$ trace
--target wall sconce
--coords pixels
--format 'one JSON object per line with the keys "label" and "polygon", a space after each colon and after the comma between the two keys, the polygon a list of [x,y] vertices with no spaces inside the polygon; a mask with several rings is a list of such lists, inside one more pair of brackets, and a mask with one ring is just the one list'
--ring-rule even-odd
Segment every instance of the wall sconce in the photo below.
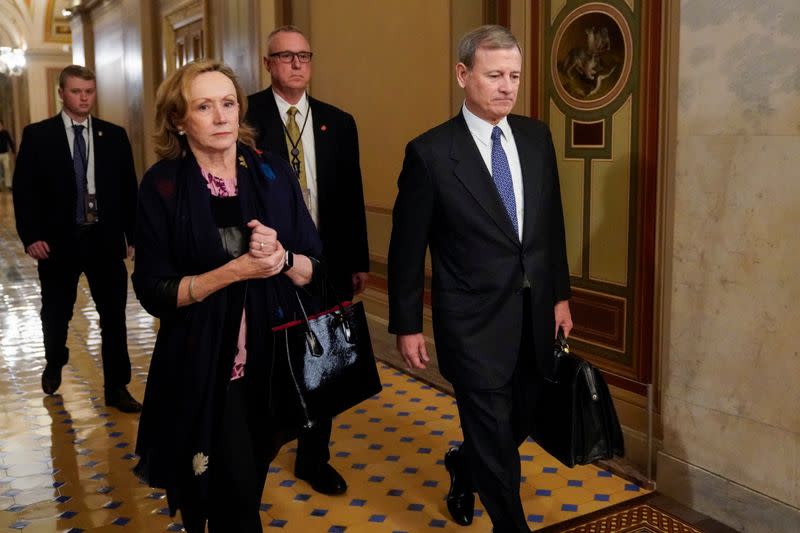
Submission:
{"label": "wall sconce", "polygon": [[21,75],[26,65],[25,55],[25,51],[18,48],[4,47],[0,47],[0,73],[16,76]]}

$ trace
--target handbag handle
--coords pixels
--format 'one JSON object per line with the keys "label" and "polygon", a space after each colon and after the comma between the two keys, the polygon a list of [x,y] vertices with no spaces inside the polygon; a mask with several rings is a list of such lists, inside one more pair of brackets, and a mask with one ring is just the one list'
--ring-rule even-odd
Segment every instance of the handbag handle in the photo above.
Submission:
{"label": "handbag handle", "polygon": [[306,342],[308,345],[310,351],[313,355],[318,357],[324,354],[324,350],[317,337],[312,330],[310,325],[308,316],[304,306],[300,297],[296,290],[294,292],[306,326],[305,331]]}
{"label": "handbag handle", "polygon": [[[286,356],[288,369],[298,397],[299,403],[305,419],[303,426],[304,430],[310,430],[316,425],[315,421],[311,420],[308,410],[308,406],[302,390],[298,382],[297,376],[295,374],[294,369],[291,363],[291,353],[288,335],[284,335],[284,339]],[[270,385],[270,396],[272,393],[273,387]]]}
{"label": "handbag handle", "polygon": [[[295,295],[306,326],[305,331],[306,341],[310,351],[313,355],[318,357],[324,355],[324,348],[312,330],[307,312],[297,291],[295,290]],[[345,307],[339,302],[332,310],[343,330],[345,340],[349,343],[352,343],[353,331],[348,321],[345,311]]]}

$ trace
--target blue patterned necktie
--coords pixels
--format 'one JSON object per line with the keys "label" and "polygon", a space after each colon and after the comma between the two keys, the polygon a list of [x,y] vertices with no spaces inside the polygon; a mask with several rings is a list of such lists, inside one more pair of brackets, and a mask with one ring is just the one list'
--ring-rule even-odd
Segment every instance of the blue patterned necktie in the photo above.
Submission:
{"label": "blue patterned necktie", "polygon": [[492,140],[491,162],[492,170],[492,177],[498,192],[513,226],[515,234],[518,235],[518,223],[516,213],[516,204],[512,179],[510,168],[506,154],[502,146],[501,141],[502,130],[498,126],[494,126],[491,136]]}
{"label": "blue patterned necktie", "polygon": [[75,174],[77,195],[76,200],[75,212],[77,224],[84,224],[86,220],[85,206],[88,193],[86,179],[86,159],[87,155],[86,150],[86,145],[82,133],[84,126],[73,124],[74,133],[73,156],[73,165]]}

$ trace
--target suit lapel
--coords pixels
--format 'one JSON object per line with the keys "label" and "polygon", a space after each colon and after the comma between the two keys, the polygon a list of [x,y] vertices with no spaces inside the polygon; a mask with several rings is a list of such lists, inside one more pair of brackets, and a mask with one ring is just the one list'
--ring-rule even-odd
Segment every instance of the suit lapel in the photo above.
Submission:
{"label": "suit lapel", "polygon": [[535,214],[539,208],[543,184],[542,173],[543,154],[541,144],[528,135],[528,131],[517,122],[515,117],[509,115],[509,124],[513,133],[522,171],[524,206],[524,214],[522,238],[524,244],[533,236],[535,228]]}
{"label": "suit lapel", "polygon": [[289,160],[282,117],[281,116],[275,100],[274,94],[270,86],[265,95],[264,108],[263,112],[266,116],[266,120],[262,122],[275,125],[262,133],[264,140],[264,147],[269,151],[280,156],[285,160]]}
{"label": "suit lapel", "polygon": [[94,160],[94,170],[95,188],[100,181],[99,177],[104,174],[102,171],[105,167],[105,158],[108,154],[108,149],[106,145],[107,133],[104,131],[103,122],[92,116],[91,121],[92,142],[93,144],[92,148]]}
{"label": "suit lapel", "polygon": [[462,115],[460,114],[452,120],[453,139],[451,150],[451,158],[457,162],[454,171],[456,176],[477,202],[503,233],[516,244],[520,243],[507,214],[488,170]]}
{"label": "suit lapel", "polygon": [[62,161],[61,166],[66,168],[73,169],[71,149],[62,117],[60,113],[51,118],[51,132],[50,134],[55,141],[54,146],[57,151],[57,157]]}
{"label": "suit lapel", "polygon": [[323,195],[319,191],[320,184],[326,183],[327,174],[326,173],[332,166],[326,163],[333,160],[333,151],[334,147],[331,141],[336,133],[329,131],[331,126],[329,118],[322,107],[318,105],[319,102],[309,96],[309,102],[311,107],[314,131],[314,148],[316,164],[316,181],[318,188],[317,194],[320,199]]}

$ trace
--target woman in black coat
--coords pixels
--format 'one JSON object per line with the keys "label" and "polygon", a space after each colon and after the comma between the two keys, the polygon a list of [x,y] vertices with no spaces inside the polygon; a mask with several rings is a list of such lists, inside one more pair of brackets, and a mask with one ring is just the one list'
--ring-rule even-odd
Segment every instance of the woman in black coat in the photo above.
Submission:
{"label": "woman in black coat", "polygon": [[161,320],[149,373],[136,450],[140,460],[135,471],[152,486],[165,488],[172,516],[179,509],[188,532],[203,532],[207,521],[209,531],[262,532],[258,510],[269,464],[290,435],[271,424],[271,413],[281,406],[268,398],[272,352],[271,327],[294,318],[298,313],[295,290],[311,282],[322,247],[292,171],[281,159],[254,151],[252,130],[242,123],[247,100],[230,69],[217,61],[202,61],[185,65],[162,84],[157,93],[157,153],[163,158],[146,172],[140,188],[136,235],[137,251],[132,285],[144,309]]}

